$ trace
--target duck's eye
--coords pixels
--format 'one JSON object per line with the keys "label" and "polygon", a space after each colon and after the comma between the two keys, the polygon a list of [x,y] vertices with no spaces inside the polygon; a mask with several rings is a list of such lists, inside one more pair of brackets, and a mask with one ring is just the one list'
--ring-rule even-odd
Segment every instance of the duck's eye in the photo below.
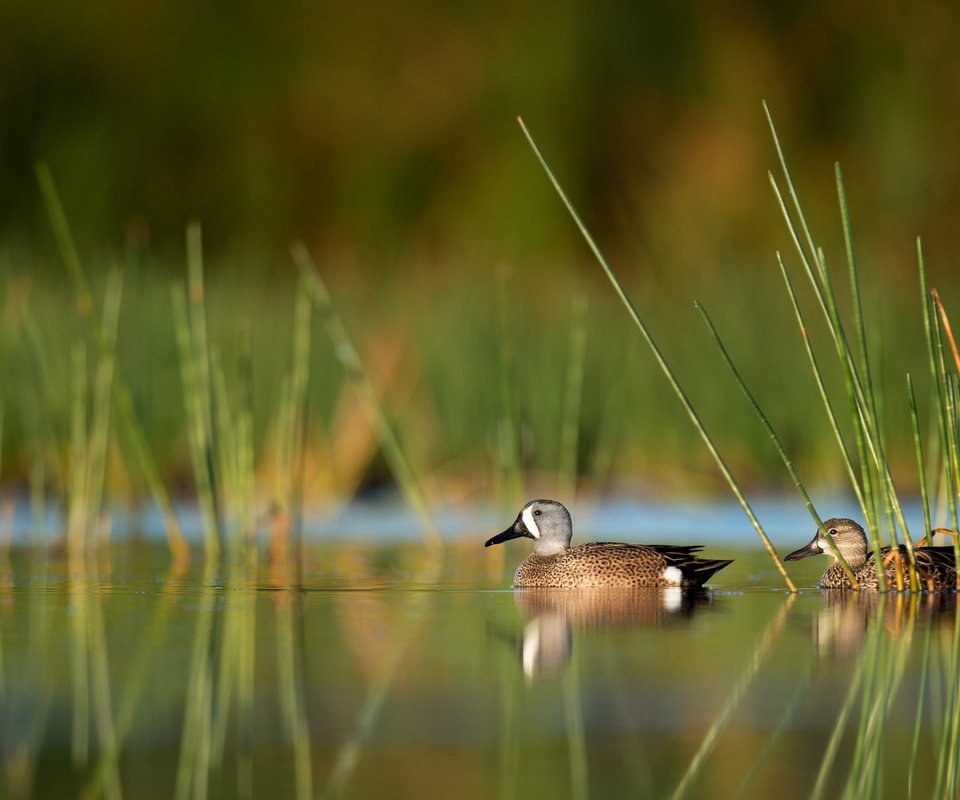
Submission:
{"label": "duck's eye", "polygon": [[535,516],[539,516],[541,514],[541,510],[540,509],[535,509],[533,512],[534,517]]}

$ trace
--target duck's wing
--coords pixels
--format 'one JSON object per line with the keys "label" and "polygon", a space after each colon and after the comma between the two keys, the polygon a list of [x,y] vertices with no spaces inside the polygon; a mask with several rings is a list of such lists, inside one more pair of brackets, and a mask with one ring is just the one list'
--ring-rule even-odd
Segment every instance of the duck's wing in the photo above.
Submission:
{"label": "duck's wing", "polygon": [[700,558],[696,554],[703,550],[703,545],[655,545],[620,545],[626,547],[632,547],[638,550],[654,551],[663,557],[669,565],[678,568],[684,576],[683,585],[688,586],[700,586],[708,580],[714,574],[730,564],[733,560],[708,559]]}
{"label": "duck's wing", "polygon": [[945,568],[955,569],[955,554],[952,546],[931,546],[915,548],[915,557],[918,571],[922,574],[932,574]]}
{"label": "duck's wing", "polygon": [[703,549],[704,545],[692,545],[686,546],[680,545],[634,544],[614,542],[599,542],[595,543],[604,547],[632,549],[639,552],[652,550],[663,556],[670,563],[692,558],[694,553],[698,553]]}

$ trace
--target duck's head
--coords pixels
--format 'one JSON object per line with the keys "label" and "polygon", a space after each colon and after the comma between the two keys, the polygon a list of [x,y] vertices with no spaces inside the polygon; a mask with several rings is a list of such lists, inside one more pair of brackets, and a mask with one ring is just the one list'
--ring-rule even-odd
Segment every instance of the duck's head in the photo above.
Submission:
{"label": "duck's head", "polygon": [[[847,563],[853,570],[864,564],[867,557],[867,539],[863,528],[853,520],[845,518],[832,518],[824,522],[824,527],[831,537]],[[810,543],[786,556],[784,560],[797,560],[810,556],[825,553],[836,560],[834,553],[822,531],[818,529]]]}
{"label": "duck's head", "polygon": [[504,531],[486,541],[485,547],[520,537],[526,537],[535,540],[534,553],[545,556],[556,555],[569,547],[572,536],[572,522],[570,514],[562,504],[552,500],[541,499],[529,502],[523,507],[512,525]]}

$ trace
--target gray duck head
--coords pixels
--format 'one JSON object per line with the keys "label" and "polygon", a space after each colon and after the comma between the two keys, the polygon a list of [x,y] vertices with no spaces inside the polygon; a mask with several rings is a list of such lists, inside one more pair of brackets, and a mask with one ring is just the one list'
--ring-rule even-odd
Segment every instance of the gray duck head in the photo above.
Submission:
{"label": "gray duck head", "polygon": [[[856,570],[866,562],[868,549],[866,535],[862,527],[856,521],[846,518],[832,518],[824,522],[824,528],[828,531],[837,547],[851,569]],[[810,543],[786,556],[783,560],[797,560],[810,556],[825,553],[835,560],[836,558],[830,545],[823,533],[819,529]]]}
{"label": "gray duck head", "polygon": [[569,548],[572,535],[572,522],[570,514],[562,504],[553,500],[539,499],[527,503],[521,510],[513,524],[503,532],[485,542],[486,547],[520,537],[526,537],[535,540],[534,553],[543,556],[556,555]]}

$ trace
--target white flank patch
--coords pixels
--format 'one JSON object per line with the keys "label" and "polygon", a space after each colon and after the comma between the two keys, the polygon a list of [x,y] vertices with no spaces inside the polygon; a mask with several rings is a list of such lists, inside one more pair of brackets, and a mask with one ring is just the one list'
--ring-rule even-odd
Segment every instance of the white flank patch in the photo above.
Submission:
{"label": "white flank patch", "polygon": [[681,570],[674,566],[667,566],[664,570],[662,577],[667,586],[679,587],[681,585],[683,578],[683,574]]}
{"label": "white flank patch", "polygon": [[527,506],[522,510],[522,519],[527,529],[535,539],[540,539],[540,533],[535,520],[532,507]]}
{"label": "white flank patch", "polygon": [[683,597],[681,588],[678,586],[671,586],[663,589],[663,604],[664,610],[671,613],[677,611],[681,606]]}

